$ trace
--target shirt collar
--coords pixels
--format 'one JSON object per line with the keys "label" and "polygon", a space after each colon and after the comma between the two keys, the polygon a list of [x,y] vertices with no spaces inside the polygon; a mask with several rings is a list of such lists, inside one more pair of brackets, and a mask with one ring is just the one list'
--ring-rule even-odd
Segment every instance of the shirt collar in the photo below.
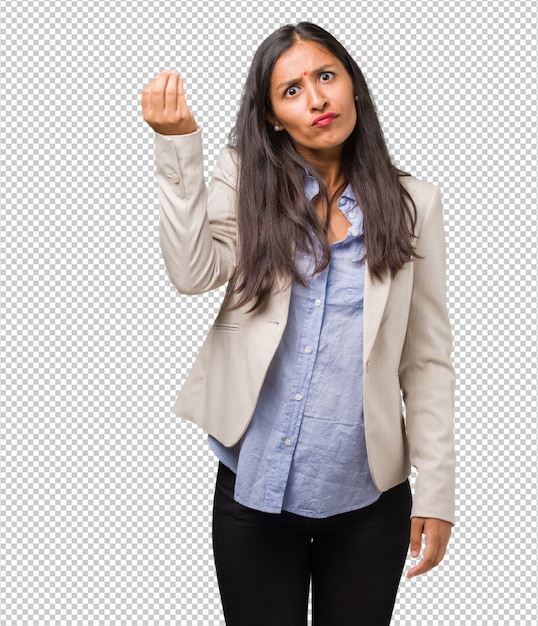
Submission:
{"label": "shirt collar", "polygon": [[319,192],[319,185],[314,177],[307,173],[306,172],[305,177],[304,188],[305,194],[310,202]]}
{"label": "shirt collar", "polygon": [[[312,200],[319,192],[319,185],[316,179],[311,175],[306,172],[305,179],[304,187],[305,195],[307,196],[308,200]],[[350,184],[348,184],[342,193],[342,197],[350,199],[353,203],[357,203],[353,190]]]}
{"label": "shirt collar", "polygon": [[[312,175],[305,171],[305,175],[304,190],[306,196],[310,201],[318,195],[319,191],[319,187],[318,182]],[[347,198],[357,204],[357,200],[350,184],[349,183],[344,190],[341,197],[343,198]]]}
{"label": "shirt collar", "polygon": [[[362,212],[354,194],[351,184],[348,184],[340,197],[349,200],[343,206],[339,206],[343,213],[354,228],[354,230],[362,235],[364,228]],[[319,192],[319,185],[315,178],[312,176],[305,170],[305,176],[304,189],[306,197],[311,201]]]}

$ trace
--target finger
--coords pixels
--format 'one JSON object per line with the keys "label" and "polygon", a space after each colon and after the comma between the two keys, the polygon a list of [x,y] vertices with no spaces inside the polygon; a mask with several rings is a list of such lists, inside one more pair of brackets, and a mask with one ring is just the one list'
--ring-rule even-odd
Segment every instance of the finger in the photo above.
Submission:
{"label": "finger", "polygon": [[423,532],[425,545],[426,544],[434,543],[437,547],[439,563],[441,561],[445,554],[448,542],[451,534],[452,524],[449,522],[433,518],[425,520]]}
{"label": "finger", "polygon": [[142,113],[145,120],[151,112],[151,92],[148,84],[142,91],[142,100],[141,98]]}
{"label": "finger", "polygon": [[439,558],[439,544],[436,540],[426,544],[424,549],[423,556],[419,563],[408,571],[407,576],[409,578],[423,574],[432,569],[440,562],[441,558]]}
{"label": "finger", "polygon": [[185,93],[184,82],[182,76],[178,74],[178,80],[177,97],[176,104],[177,110],[184,110],[188,109],[188,105],[187,105]]}
{"label": "finger", "polygon": [[165,70],[157,75],[150,85],[151,89],[151,107],[154,112],[160,112],[164,111],[165,105],[165,93],[170,74],[169,70]]}
{"label": "finger", "polygon": [[418,557],[420,553],[422,545],[422,536],[425,522],[424,518],[414,517],[411,521],[410,544],[410,553],[412,558]]}
{"label": "finger", "polygon": [[171,71],[169,75],[168,81],[166,85],[164,101],[164,107],[166,112],[175,112],[176,108],[178,85],[178,79],[179,77],[177,71]]}
{"label": "finger", "polygon": [[155,77],[143,88],[142,93],[142,108],[145,119],[152,111],[153,92],[156,87],[158,80],[161,76],[162,72]]}

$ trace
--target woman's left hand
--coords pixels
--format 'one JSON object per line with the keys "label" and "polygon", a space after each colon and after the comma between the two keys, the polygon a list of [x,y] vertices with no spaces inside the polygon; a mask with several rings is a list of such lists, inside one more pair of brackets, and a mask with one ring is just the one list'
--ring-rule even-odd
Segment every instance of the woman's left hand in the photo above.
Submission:
{"label": "woman's left hand", "polygon": [[422,535],[424,535],[424,549],[422,558],[418,564],[411,568],[407,573],[407,577],[411,578],[429,571],[438,565],[444,557],[449,539],[451,534],[452,524],[443,520],[432,518],[413,517],[411,521],[410,546],[411,557],[415,558],[419,556],[422,545]]}

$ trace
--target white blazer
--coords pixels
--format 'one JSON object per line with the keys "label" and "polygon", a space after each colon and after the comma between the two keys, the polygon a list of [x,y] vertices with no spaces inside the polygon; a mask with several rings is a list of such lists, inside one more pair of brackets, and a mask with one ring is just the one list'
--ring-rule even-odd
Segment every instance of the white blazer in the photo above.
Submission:
{"label": "white blazer", "polygon": [[[439,518],[454,523],[454,487],[455,459],[453,435],[454,388],[455,376],[450,357],[452,347],[450,327],[446,308],[445,245],[440,190],[435,186],[410,177],[402,177],[401,181],[413,198],[417,208],[416,251],[421,258],[408,262],[392,281],[389,273],[381,281],[372,282],[366,270],[364,305],[363,399],[367,453],[373,481],[382,492],[406,480],[412,464],[417,470],[412,516]],[[237,231],[235,218],[237,178],[236,154],[230,149],[221,150],[208,190],[204,182],[201,130],[182,136],[155,135],[156,163],[160,209],[160,243],[169,278],[180,293],[197,294],[219,287],[230,279],[236,266]],[[249,425],[266,373],[286,326],[292,285],[283,282],[260,308],[249,314],[245,308],[220,311],[211,329],[172,409],[174,413],[197,424],[225,445],[230,447],[239,440]]]}

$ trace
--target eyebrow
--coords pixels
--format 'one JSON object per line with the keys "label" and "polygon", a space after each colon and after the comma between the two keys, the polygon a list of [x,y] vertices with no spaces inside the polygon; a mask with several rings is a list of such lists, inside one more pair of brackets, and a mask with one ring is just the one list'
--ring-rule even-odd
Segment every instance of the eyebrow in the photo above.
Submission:
{"label": "eyebrow", "polygon": [[[276,87],[277,90],[279,90],[283,87],[286,87],[302,80],[303,76],[302,75],[298,78],[288,79],[280,82]],[[335,68],[337,64],[326,64],[309,73],[312,73],[316,75],[331,68]]]}

